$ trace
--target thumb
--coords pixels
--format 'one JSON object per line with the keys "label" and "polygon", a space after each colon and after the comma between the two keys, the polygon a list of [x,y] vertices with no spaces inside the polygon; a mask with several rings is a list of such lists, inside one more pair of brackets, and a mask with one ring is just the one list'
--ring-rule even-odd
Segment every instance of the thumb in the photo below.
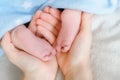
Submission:
{"label": "thumb", "polygon": [[11,42],[10,35],[10,33],[8,31],[4,36],[1,41],[1,45],[6,54],[9,58],[14,58],[14,56],[17,55],[13,52],[17,52],[17,51]]}

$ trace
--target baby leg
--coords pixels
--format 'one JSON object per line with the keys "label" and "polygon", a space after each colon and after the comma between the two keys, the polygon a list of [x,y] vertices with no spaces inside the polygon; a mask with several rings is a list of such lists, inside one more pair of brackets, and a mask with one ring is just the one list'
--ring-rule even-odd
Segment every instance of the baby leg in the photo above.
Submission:
{"label": "baby leg", "polygon": [[70,48],[72,44],[72,43],[76,36],[79,30],[80,26],[81,16],[81,12],[76,10],[69,10],[67,9],[63,11],[61,16],[62,26],[62,27],[59,33],[56,44],[56,48],[58,52],[62,51],[63,52],[67,52]]}
{"label": "baby leg", "polygon": [[11,32],[11,36],[12,42],[16,47],[27,52],[32,55],[44,61],[46,61],[50,59],[54,56],[55,56],[56,53],[52,46],[45,40],[41,38],[36,37],[30,30],[23,25],[19,26]]}

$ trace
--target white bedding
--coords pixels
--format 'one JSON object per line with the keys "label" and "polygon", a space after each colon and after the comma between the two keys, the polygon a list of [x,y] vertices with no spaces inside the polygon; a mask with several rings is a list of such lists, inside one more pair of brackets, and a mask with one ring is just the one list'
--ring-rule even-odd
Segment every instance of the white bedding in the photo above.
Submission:
{"label": "white bedding", "polygon": [[94,80],[120,80],[120,9],[118,9],[115,13],[108,15],[96,16],[93,21],[94,21],[93,26],[93,42],[91,56],[91,60],[94,76]]}
{"label": "white bedding", "polygon": [[[92,29],[93,31],[93,41],[91,55],[91,63],[93,71],[94,76],[94,80],[120,80],[120,10],[119,8],[116,12],[109,15],[98,15],[94,16]],[[16,67],[10,63],[7,59],[5,55],[0,57],[0,80],[22,80],[23,75],[21,71]],[[62,78],[57,78],[57,80],[62,80]]]}

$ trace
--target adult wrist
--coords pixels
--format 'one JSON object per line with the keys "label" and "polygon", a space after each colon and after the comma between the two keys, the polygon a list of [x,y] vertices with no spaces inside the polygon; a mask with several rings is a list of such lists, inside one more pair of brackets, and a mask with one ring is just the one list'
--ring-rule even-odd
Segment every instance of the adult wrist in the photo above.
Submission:
{"label": "adult wrist", "polygon": [[72,73],[73,74],[68,74],[65,76],[65,80],[93,80],[92,78],[92,74],[89,70],[88,73],[84,73],[83,71],[83,74],[81,70],[80,72]]}
{"label": "adult wrist", "polygon": [[68,72],[65,76],[65,80],[93,80],[92,77],[92,72],[90,66],[82,65],[78,65],[80,66],[77,66],[73,69]]}
{"label": "adult wrist", "polygon": [[24,80],[55,80],[55,76],[50,74],[51,75],[42,74],[44,73],[34,72],[36,73],[32,72],[34,73],[28,73],[24,74],[25,78],[24,76]]}
{"label": "adult wrist", "polygon": [[40,80],[41,79],[39,75],[38,74],[34,75],[36,74],[24,74],[24,80]]}

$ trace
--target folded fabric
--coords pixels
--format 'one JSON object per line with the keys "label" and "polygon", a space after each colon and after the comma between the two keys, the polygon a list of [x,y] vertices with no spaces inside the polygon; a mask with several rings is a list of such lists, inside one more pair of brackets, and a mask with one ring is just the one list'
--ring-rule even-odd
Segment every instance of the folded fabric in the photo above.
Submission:
{"label": "folded fabric", "polygon": [[[118,3],[118,0],[98,0],[100,1],[96,0],[34,0],[36,1],[30,0],[11,0],[13,1],[9,0],[1,0],[0,3],[0,40],[6,32],[9,31],[17,26],[21,24],[23,24],[30,21],[32,17],[36,11],[36,10],[40,9],[41,10],[46,6],[50,6],[56,8],[73,9],[75,9],[88,12],[96,14],[101,14],[110,13],[114,11],[117,7]],[[1,51],[0,53],[1,55]]]}
{"label": "folded fabric", "polygon": [[[118,0],[52,0],[53,2],[49,4],[50,6],[57,8],[61,8],[72,9],[77,9],[83,11],[92,13],[97,14],[104,14],[113,12],[117,7],[118,5]],[[44,6],[48,5],[48,3],[45,3],[47,4],[42,7],[43,8]]]}

